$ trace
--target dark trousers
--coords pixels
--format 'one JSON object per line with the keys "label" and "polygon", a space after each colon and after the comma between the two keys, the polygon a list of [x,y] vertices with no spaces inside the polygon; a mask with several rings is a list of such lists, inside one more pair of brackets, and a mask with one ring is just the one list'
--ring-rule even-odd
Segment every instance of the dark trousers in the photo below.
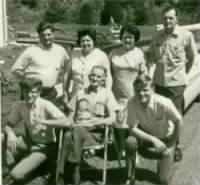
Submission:
{"label": "dark trousers", "polygon": [[177,109],[181,114],[182,116],[183,111],[184,91],[186,86],[185,85],[179,86],[164,87],[164,86],[155,85],[155,91],[156,93],[168,98],[171,99]]}
{"label": "dark trousers", "polygon": [[102,140],[103,135],[101,129],[94,129],[91,131],[84,127],[76,127],[72,129],[72,131],[65,132],[63,143],[61,154],[59,161],[59,171],[62,175],[64,172],[64,167],[66,162],[70,162],[73,163],[78,164],[81,162],[82,152],[83,147],[88,146],[93,146],[99,144]]}
{"label": "dark trousers", "polygon": [[[156,152],[156,151],[152,143],[142,140],[137,139],[133,136],[129,136],[126,141],[126,152],[127,162],[128,178],[131,179],[135,174],[135,168],[136,156],[136,152],[137,152],[144,157],[150,159],[154,159],[158,160],[158,164],[157,171],[158,177],[161,183],[168,183],[172,174],[171,174],[173,167],[174,151],[174,147],[168,147],[169,153],[170,154],[166,156],[161,153]],[[166,139],[161,140],[167,145],[168,144],[168,140]]]}

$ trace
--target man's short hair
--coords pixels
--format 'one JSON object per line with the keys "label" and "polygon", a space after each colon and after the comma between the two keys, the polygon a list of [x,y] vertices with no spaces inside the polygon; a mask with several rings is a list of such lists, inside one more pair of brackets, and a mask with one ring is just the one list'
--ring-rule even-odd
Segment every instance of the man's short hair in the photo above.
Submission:
{"label": "man's short hair", "polygon": [[40,22],[37,27],[37,33],[39,34],[43,32],[44,30],[49,29],[53,32],[55,31],[55,29],[54,25],[48,22]]}
{"label": "man's short hair", "polygon": [[91,72],[95,69],[102,69],[100,70],[104,71],[105,77],[107,77],[107,70],[104,66],[98,65],[96,65],[92,67]]}
{"label": "man's short hair", "polygon": [[145,87],[150,84],[152,87],[153,83],[152,85],[152,79],[148,74],[144,73],[138,75],[133,83],[134,87]]}
{"label": "man's short hair", "polygon": [[95,45],[96,39],[96,30],[94,28],[90,27],[91,28],[86,28],[78,30],[77,33],[78,38],[77,42],[78,46],[80,46],[80,42],[81,38],[88,35],[93,41]]}
{"label": "man's short hair", "polygon": [[20,82],[20,85],[22,89],[28,91],[29,92],[30,91],[34,88],[38,88],[39,92],[41,90],[42,86],[42,81],[38,79],[32,79],[34,78],[30,79],[25,79]]}
{"label": "man's short hair", "polygon": [[163,14],[171,10],[174,10],[177,17],[178,15],[178,9],[174,6],[170,4],[170,5],[165,6],[162,11],[162,15]]}

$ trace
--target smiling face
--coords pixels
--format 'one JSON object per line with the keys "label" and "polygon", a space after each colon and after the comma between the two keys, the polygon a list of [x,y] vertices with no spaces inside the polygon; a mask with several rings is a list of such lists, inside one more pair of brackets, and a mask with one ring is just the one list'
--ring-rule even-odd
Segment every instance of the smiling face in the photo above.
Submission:
{"label": "smiling face", "polygon": [[134,87],[135,91],[135,95],[139,101],[142,105],[147,106],[150,100],[151,94],[152,94],[152,90],[151,83],[148,82],[144,84],[139,84],[135,86]]}
{"label": "smiling face", "polygon": [[104,70],[100,68],[96,68],[94,67],[91,72],[89,76],[90,84],[91,87],[93,88],[97,88],[102,85],[102,83],[105,79],[106,78]]}
{"label": "smiling face", "polygon": [[129,51],[130,50],[134,48],[135,46],[135,36],[132,34],[128,32],[124,32],[124,34],[122,36],[123,48],[124,46],[125,50]]}
{"label": "smiling face", "polygon": [[174,29],[178,21],[177,18],[176,11],[173,9],[170,10],[163,13],[163,21],[165,29],[167,32],[172,32]]}
{"label": "smiling face", "polygon": [[35,103],[36,99],[40,96],[40,91],[38,87],[35,87],[33,88],[29,90],[30,89],[25,89],[23,90],[24,100],[25,100],[27,104],[31,104],[31,105]]}
{"label": "smiling face", "polygon": [[54,35],[51,29],[49,28],[46,29],[39,34],[41,44],[45,47],[48,48],[50,48],[52,45],[54,37]]}
{"label": "smiling face", "polygon": [[90,36],[88,35],[84,35],[86,36],[82,36],[80,39],[80,46],[82,49],[83,54],[86,55],[90,53],[94,48],[94,42]]}

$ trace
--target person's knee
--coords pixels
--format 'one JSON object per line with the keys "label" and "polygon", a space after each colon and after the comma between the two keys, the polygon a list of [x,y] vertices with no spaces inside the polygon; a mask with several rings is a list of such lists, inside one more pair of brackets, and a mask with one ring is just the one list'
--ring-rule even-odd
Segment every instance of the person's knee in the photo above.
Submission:
{"label": "person's knee", "polygon": [[64,139],[68,139],[71,138],[71,132],[66,132],[64,135]]}
{"label": "person's knee", "polygon": [[159,175],[159,183],[163,185],[168,185],[170,180],[171,179],[167,176]]}
{"label": "person's knee", "polygon": [[137,149],[138,143],[136,138],[132,136],[130,136],[126,139],[125,146],[127,152],[135,152]]}
{"label": "person's knee", "polygon": [[15,181],[20,181],[25,179],[25,174],[20,170],[13,170],[12,172],[11,170],[10,177]]}

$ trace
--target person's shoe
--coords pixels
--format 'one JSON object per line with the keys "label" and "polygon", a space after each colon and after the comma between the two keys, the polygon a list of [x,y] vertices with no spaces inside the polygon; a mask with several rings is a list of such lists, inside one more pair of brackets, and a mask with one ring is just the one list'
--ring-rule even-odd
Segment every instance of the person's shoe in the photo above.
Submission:
{"label": "person's shoe", "polygon": [[177,162],[181,161],[183,157],[183,155],[182,150],[180,145],[177,145],[175,149],[174,157],[174,161]]}

